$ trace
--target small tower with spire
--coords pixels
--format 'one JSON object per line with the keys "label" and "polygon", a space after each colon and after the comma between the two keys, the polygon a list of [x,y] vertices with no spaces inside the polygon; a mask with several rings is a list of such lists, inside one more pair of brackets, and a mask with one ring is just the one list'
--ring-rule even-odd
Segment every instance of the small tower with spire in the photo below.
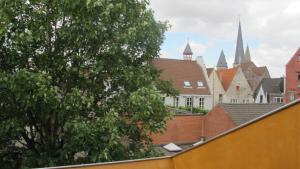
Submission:
{"label": "small tower with spire", "polygon": [[223,50],[222,49],[218,62],[216,67],[218,69],[216,70],[227,69],[228,67],[225,55],[224,54]]}
{"label": "small tower with spire", "polygon": [[235,67],[241,64],[242,61],[244,57],[244,53],[243,40],[242,35],[241,24],[239,20],[239,26],[238,31],[237,42],[236,47],[235,58],[233,66]]}
{"label": "small tower with spire", "polygon": [[184,60],[192,60],[192,57],[193,53],[189,44],[188,42],[183,53],[183,56]]}

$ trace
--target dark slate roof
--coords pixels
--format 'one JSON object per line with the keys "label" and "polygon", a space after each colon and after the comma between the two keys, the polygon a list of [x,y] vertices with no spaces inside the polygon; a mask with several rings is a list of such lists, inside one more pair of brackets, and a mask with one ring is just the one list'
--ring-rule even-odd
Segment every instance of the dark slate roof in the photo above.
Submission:
{"label": "dark slate roof", "polygon": [[224,109],[225,112],[227,112],[235,124],[238,126],[263,115],[284,105],[282,104],[221,104],[221,105]]}
{"label": "dark slate roof", "polygon": [[188,42],[186,46],[186,47],[183,53],[185,55],[192,55],[193,53],[189,44]]}
{"label": "dark slate roof", "polygon": [[244,52],[243,41],[242,36],[241,23],[239,22],[238,34],[236,47],[235,58],[234,64],[240,64],[242,60],[242,59],[244,56]]}
{"label": "dark slate roof", "polygon": [[282,78],[265,78],[267,79],[263,79],[261,83],[262,86],[264,91],[268,93],[283,93],[284,88],[283,83],[284,85],[284,79]]}
{"label": "dark slate roof", "polygon": [[228,68],[227,62],[223,51],[222,49],[220,56],[216,67],[223,68]]}

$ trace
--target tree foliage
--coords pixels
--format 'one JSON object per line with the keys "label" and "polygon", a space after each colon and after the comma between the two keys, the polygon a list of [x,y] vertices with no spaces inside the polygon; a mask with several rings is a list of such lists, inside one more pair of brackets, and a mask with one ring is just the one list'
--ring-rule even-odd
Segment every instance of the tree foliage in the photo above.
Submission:
{"label": "tree foliage", "polygon": [[153,155],[149,133],[162,131],[166,121],[170,116],[163,104],[161,98],[161,94],[174,94],[168,82],[162,82],[158,79],[159,73],[151,67],[151,60],[157,56],[163,39],[163,34],[167,27],[165,23],[155,21],[153,13],[148,7],[148,0],[0,0],[0,143],[0,162],[3,168],[37,167],[129,159]]}

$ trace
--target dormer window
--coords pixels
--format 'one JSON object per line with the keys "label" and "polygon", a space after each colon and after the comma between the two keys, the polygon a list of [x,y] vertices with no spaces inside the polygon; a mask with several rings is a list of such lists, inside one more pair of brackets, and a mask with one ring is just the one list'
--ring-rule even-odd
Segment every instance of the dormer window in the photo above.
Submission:
{"label": "dormer window", "polygon": [[203,81],[197,81],[197,84],[198,88],[204,87]]}
{"label": "dormer window", "polygon": [[190,82],[188,81],[184,81],[184,88],[191,88],[192,87]]}

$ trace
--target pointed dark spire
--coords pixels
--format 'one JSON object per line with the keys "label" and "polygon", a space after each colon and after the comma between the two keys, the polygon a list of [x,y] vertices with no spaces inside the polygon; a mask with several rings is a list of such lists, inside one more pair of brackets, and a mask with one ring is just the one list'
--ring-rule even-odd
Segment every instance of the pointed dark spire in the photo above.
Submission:
{"label": "pointed dark spire", "polygon": [[192,55],[193,53],[189,44],[188,42],[183,53],[183,55]]}
{"label": "pointed dark spire", "polygon": [[225,55],[224,54],[223,50],[222,49],[220,56],[216,67],[218,68],[216,69],[221,69],[219,68],[224,69],[222,68],[226,69],[228,68],[228,67]]}
{"label": "pointed dark spire", "polygon": [[242,63],[247,63],[251,62],[251,57],[250,52],[248,44],[246,50],[246,51],[244,56],[241,62]]}
{"label": "pointed dark spire", "polygon": [[242,62],[241,61],[244,56],[244,51],[243,42],[242,35],[241,24],[239,20],[238,36],[237,39],[236,50],[235,55],[234,66],[238,65]]}
{"label": "pointed dark spire", "polygon": [[183,53],[184,60],[192,60],[192,57],[193,53],[189,44],[188,42]]}

